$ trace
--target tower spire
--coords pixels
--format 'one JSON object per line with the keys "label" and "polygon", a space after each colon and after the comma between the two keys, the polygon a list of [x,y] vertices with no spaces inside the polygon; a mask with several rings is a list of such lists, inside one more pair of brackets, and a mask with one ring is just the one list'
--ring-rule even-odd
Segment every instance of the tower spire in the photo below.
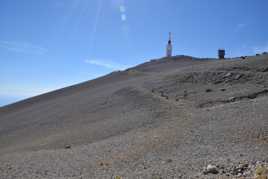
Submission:
{"label": "tower spire", "polygon": [[171,32],[169,32],[169,38],[166,50],[166,55],[167,57],[171,57],[172,55],[172,39]]}
{"label": "tower spire", "polygon": [[172,41],[171,36],[171,32],[169,32],[169,41],[167,42],[171,43]]}

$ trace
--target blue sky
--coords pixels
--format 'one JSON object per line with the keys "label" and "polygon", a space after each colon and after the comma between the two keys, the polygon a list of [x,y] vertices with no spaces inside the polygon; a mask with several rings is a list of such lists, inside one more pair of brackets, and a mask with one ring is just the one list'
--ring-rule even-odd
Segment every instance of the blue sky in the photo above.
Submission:
{"label": "blue sky", "polygon": [[115,70],[122,69],[141,63],[150,59],[164,56],[169,31],[173,32],[174,43],[174,53],[203,57],[215,57],[218,48],[226,48],[228,56],[250,55],[260,51],[268,51],[268,15],[267,10],[268,0],[44,0],[0,0],[0,106],[49,91],[95,78]]}

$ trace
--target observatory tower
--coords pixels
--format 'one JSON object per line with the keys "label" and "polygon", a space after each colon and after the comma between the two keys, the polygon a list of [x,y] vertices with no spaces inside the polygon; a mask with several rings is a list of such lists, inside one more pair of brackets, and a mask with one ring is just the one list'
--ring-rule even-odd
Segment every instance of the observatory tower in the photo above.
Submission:
{"label": "observatory tower", "polygon": [[167,57],[171,57],[172,55],[172,46],[171,33],[169,33],[169,39],[166,50],[166,55]]}

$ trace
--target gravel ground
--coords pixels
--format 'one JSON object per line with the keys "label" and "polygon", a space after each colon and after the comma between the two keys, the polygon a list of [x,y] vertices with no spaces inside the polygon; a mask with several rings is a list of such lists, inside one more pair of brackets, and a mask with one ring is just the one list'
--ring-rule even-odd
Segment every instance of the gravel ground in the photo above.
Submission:
{"label": "gravel ground", "polygon": [[268,160],[268,55],[255,56],[244,59],[233,59],[222,61],[194,58],[186,56],[179,56],[168,59],[157,59],[124,71],[115,72],[101,78],[76,85],[39,96],[7,106],[0,108],[0,179],[73,179],[96,178],[111,179],[140,178],[145,179],[190,178],[264,178],[268,173],[267,165]]}

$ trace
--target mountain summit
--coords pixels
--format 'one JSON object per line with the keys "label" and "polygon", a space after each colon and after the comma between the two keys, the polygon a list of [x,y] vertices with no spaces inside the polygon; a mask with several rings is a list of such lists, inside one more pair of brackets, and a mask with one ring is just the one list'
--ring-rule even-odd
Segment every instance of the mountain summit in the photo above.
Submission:
{"label": "mountain summit", "polygon": [[[179,178],[184,176],[202,178],[208,178],[212,176],[253,176],[257,163],[268,161],[268,69],[268,55],[263,55],[226,60],[203,59],[186,56],[179,56],[154,60],[123,71],[114,72],[100,78],[38,96],[0,108],[0,178],[6,179],[33,178],[47,179],[72,178]],[[238,168],[243,161],[246,166],[237,172],[233,168]],[[202,171],[207,166],[206,172]]]}

